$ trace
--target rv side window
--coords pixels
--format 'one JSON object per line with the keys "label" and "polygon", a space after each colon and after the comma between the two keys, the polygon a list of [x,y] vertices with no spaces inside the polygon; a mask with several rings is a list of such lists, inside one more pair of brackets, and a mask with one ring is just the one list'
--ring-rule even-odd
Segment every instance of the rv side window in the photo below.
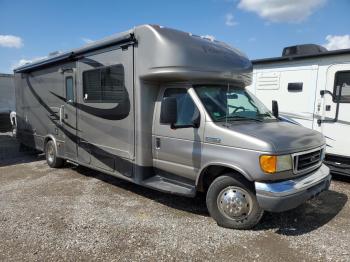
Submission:
{"label": "rv side window", "polygon": [[193,121],[195,117],[199,114],[199,112],[192,99],[185,88],[169,88],[165,90],[164,94],[164,98],[167,97],[175,97],[177,101],[177,117],[178,115],[177,121],[175,125],[189,125],[193,124]]}
{"label": "rv side window", "polygon": [[116,65],[114,66],[104,67],[83,72],[83,83],[84,97],[84,101],[89,102],[93,102],[97,103],[101,102],[122,103],[127,95],[128,95],[124,85],[124,69],[122,65]]}
{"label": "rv side window", "polygon": [[342,87],[342,89],[339,103],[350,103],[350,71],[340,71],[335,74],[335,82],[333,94],[334,94],[333,101],[334,102],[338,102],[339,97],[340,87]]}
{"label": "rv side window", "polygon": [[303,88],[303,82],[296,82],[294,83],[288,83],[288,91],[291,92],[302,92]]}
{"label": "rv side window", "polygon": [[73,77],[69,76],[71,77],[66,77],[66,101],[72,103],[70,102],[74,102],[74,90],[73,81]]}

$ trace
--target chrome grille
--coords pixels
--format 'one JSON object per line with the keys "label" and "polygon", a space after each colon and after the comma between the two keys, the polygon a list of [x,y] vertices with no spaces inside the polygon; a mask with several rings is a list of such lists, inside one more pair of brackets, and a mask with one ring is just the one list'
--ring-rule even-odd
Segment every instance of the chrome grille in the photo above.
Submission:
{"label": "chrome grille", "polygon": [[309,171],[321,165],[322,161],[323,149],[315,149],[315,150],[294,154],[294,159],[293,157],[294,165],[294,173],[298,173],[305,172]]}

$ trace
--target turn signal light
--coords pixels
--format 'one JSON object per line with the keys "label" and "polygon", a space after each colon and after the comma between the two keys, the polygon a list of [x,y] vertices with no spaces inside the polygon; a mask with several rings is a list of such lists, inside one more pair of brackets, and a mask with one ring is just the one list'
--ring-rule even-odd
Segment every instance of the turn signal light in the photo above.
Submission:
{"label": "turn signal light", "polygon": [[277,170],[277,156],[267,155],[264,155],[260,156],[260,164],[261,168],[265,173],[272,174],[276,172]]}

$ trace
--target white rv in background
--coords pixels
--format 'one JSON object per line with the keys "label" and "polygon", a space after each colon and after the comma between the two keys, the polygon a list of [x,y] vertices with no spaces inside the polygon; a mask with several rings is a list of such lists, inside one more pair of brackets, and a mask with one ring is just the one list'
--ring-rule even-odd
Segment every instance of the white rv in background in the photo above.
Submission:
{"label": "white rv in background", "polygon": [[260,59],[252,61],[254,69],[253,74],[253,82],[249,89],[267,105],[271,105],[271,100],[276,100],[279,105],[279,110],[282,115],[292,119],[304,126],[318,131],[324,134],[327,140],[327,152],[326,163],[330,166],[334,173],[350,175],[350,49],[345,49],[333,51],[329,51],[323,47],[316,45],[309,44],[288,47],[284,48],[282,56],[273,58]]}

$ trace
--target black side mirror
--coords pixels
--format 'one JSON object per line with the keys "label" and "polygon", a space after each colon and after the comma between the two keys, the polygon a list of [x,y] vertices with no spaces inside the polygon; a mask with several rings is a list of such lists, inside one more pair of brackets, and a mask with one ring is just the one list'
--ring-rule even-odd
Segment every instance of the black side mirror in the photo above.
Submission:
{"label": "black side mirror", "polygon": [[162,99],[161,107],[160,118],[160,122],[163,124],[167,124],[174,125],[177,121],[177,102],[176,98],[172,97],[166,97]]}
{"label": "black side mirror", "polygon": [[273,100],[272,103],[272,112],[274,116],[274,117],[278,118],[279,117],[279,113],[278,102],[275,100]]}

